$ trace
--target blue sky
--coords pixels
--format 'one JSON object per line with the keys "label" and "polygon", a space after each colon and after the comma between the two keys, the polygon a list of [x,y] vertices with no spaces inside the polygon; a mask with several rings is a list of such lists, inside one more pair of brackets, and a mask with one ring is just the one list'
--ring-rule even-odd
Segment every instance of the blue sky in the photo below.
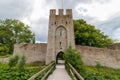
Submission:
{"label": "blue sky", "polygon": [[[1,0],[0,3],[0,19],[12,18],[13,19],[18,19],[20,20],[31,27],[30,29],[35,33],[36,37],[36,42],[47,42],[48,29],[49,11],[51,9],[57,9],[62,8],[62,0]],[[90,24],[94,25],[103,32],[112,38],[115,39],[120,42],[120,0],[63,0],[63,8],[65,9],[69,8],[73,9],[73,17],[74,19],[78,19],[82,18],[84,19]]]}

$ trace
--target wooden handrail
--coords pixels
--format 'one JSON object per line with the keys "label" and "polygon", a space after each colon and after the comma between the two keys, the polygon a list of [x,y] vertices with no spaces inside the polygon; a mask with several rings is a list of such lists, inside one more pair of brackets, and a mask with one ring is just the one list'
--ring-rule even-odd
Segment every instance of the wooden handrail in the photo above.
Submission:
{"label": "wooden handrail", "polygon": [[28,79],[29,80],[35,80],[36,76],[37,77],[43,72],[54,64],[56,63],[53,62],[51,63],[47,66],[38,72]]}
{"label": "wooden handrail", "polygon": [[77,80],[74,74],[70,68],[70,72],[73,80]]}
{"label": "wooden handrail", "polygon": [[54,66],[52,66],[52,67],[41,79],[41,80],[45,80],[46,78],[49,74],[54,68]]}
{"label": "wooden handrail", "polygon": [[78,80],[84,80],[84,79],[76,70],[69,62],[68,64],[70,67],[73,73],[77,75],[76,76],[80,79]]}

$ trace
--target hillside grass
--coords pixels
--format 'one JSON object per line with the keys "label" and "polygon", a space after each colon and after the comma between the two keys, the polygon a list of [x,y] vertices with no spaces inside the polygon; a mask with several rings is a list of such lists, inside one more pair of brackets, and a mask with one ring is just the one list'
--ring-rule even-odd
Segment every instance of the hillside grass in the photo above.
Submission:
{"label": "hillside grass", "polygon": [[110,68],[106,67],[102,67],[102,66],[98,68],[97,66],[93,67],[94,66],[85,66],[86,73],[84,74],[80,71],[79,70],[80,75],[81,73],[82,75],[85,79],[86,80],[120,80],[120,70]]}
{"label": "hillside grass", "polygon": [[25,70],[24,71],[20,71],[16,68],[18,67],[15,67],[11,69],[10,70],[8,64],[0,63],[0,80],[26,80],[36,73],[37,72],[44,68],[46,66],[40,63],[37,64],[37,65],[33,63],[31,64],[26,64],[25,66]]}

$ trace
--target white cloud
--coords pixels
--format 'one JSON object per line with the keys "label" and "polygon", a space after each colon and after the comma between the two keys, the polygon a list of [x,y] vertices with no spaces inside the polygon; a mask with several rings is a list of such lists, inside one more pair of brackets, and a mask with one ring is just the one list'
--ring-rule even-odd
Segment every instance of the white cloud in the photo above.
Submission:
{"label": "white cloud", "polygon": [[35,0],[35,1],[32,13],[30,16],[30,17],[33,21],[36,20],[37,20],[42,17],[46,18],[47,15],[45,14],[47,13],[45,5],[45,0]]}
{"label": "white cloud", "polygon": [[[51,9],[55,9],[62,8],[62,0],[1,0],[0,5],[0,18],[4,19],[7,18],[13,18],[18,19],[22,21],[26,24],[28,24],[31,28],[31,30],[35,33],[36,37],[36,41],[39,42],[47,42],[48,26],[49,14],[49,10]],[[120,41],[120,35],[119,31],[120,27],[119,28],[120,22],[119,24],[120,20],[120,0],[68,0],[63,0],[64,9],[69,8],[73,9],[73,13],[74,19],[77,19],[82,18],[86,20],[87,20],[87,22],[96,26],[96,27],[100,29],[108,35],[115,39],[119,39]]]}
{"label": "white cloud", "polygon": [[[120,5],[120,0],[113,0],[107,3],[106,1],[106,4],[102,4],[97,2],[94,2],[90,4],[79,4],[77,7],[76,5],[76,9],[78,13],[83,15],[84,16],[88,16],[97,18],[99,20],[107,20],[107,19],[111,17],[109,16],[111,16],[117,12],[120,11],[120,7],[119,9]],[[82,8],[86,10],[86,13],[85,11],[81,11],[81,7]]]}
{"label": "white cloud", "polygon": [[26,16],[31,12],[32,6],[32,1],[26,0],[0,0],[0,17],[1,19],[10,18],[14,18],[18,19],[22,18]]}
{"label": "white cloud", "polygon": [[36,37],[36,41],[39,42],[37,41],[43,42],[47,42],[48,27],[49,14],[49,10],[55,7],[56,5],[57,7],[55,0],[52,0],[49,5],[49,2],[48,4],[46,0],[35,0],[33,3],[33,9],[31,13],[30,15],[29,13],[29,16],[23,18],[22,21],[30,26],[31,26],[31,30],[35,33]]}
{"label": "white cloud", "polygon": [[120,42],[120,27],[113,32],[113,37],[114,39],[118,39]]}

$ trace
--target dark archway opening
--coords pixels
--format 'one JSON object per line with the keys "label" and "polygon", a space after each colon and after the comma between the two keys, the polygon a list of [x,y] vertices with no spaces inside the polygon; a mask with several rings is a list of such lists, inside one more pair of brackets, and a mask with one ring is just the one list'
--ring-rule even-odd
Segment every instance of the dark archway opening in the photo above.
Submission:
{"label": "dark archway opening", "polygon": [[64,64],[64,51],[63,53],[62,51],[58,53],[56,57],[56,63],[59,64]]}

